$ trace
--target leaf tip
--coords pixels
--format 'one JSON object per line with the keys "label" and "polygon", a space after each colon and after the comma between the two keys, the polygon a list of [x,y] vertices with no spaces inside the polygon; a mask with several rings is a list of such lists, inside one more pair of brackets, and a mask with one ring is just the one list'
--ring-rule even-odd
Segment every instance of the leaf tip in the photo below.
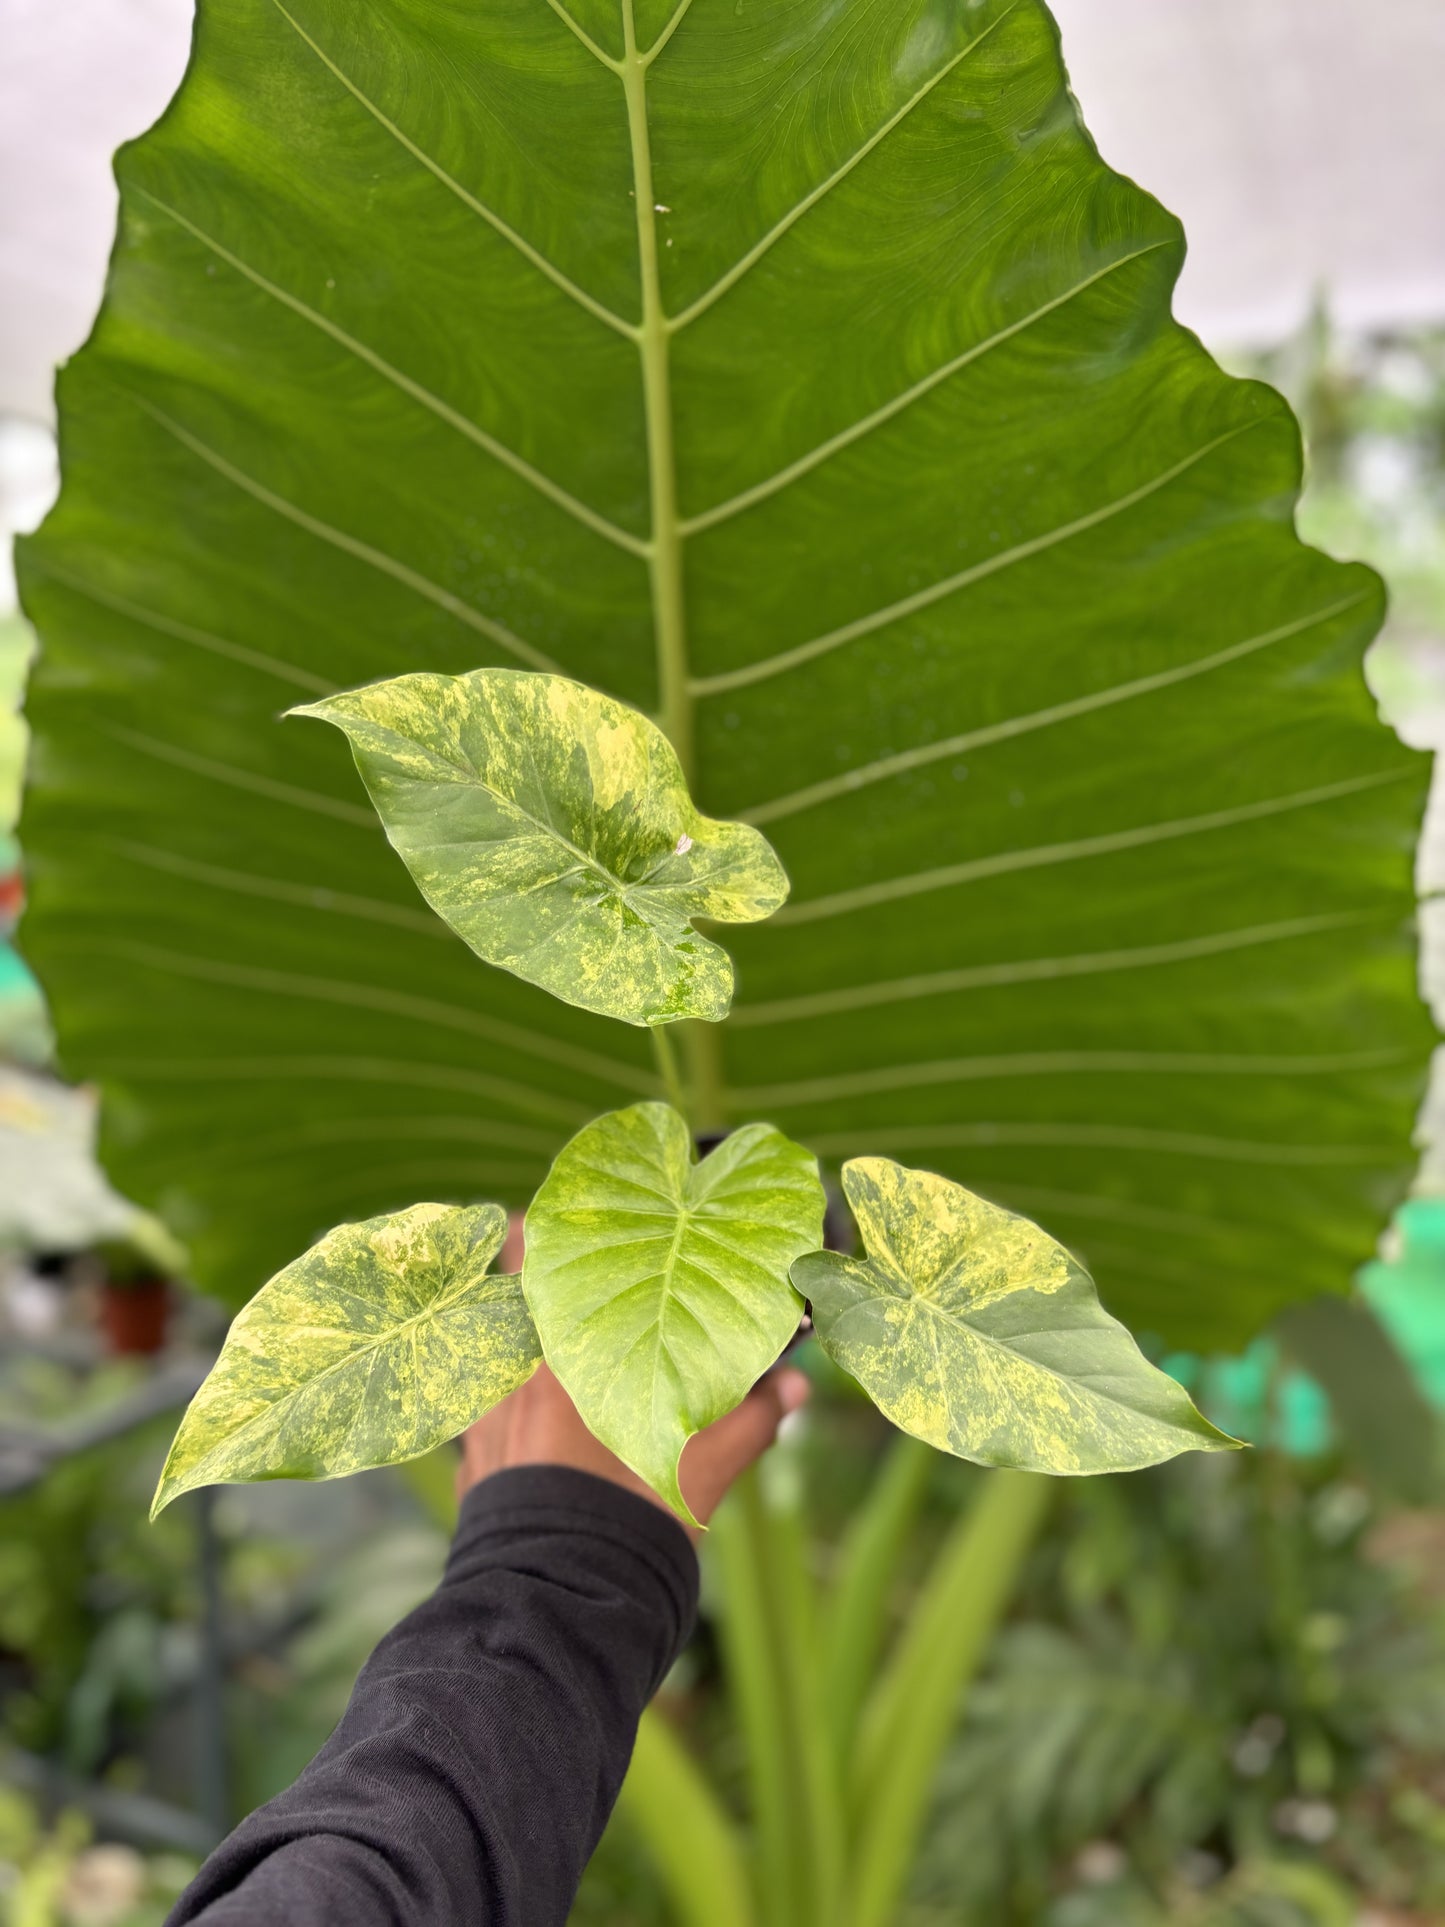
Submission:
{"label": "leaf tip", "polygon": [[186,1489],[183,1483],[168,1476],[167,1471],[163,1469],[150,1505],[148,1522],[153,1525],[165,1509]]}
{"label": "leaf tip", "polygon": [[675,1468],[669,1478],[661,1484],[653,1484],[653,1488],[665,1501],[670,1511],[686,1529],[702,1532],[707,1530],[705,1524],[696,1518],[682,1493]]}

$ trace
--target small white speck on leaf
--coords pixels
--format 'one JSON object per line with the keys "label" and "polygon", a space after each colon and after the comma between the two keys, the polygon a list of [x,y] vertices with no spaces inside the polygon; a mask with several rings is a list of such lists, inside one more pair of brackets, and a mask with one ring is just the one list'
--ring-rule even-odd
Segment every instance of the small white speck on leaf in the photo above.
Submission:
{"label": "small white speck on leaf", "polygon": [[681,833],[675,846],[674,854],[686,854],[693,846],[693,839],[685,833]]}
{"label": "small white speck on leaf", "polygon": [[654,211],[660,213],[669,213],[673,210],[669,206],[659,203],[654,203]]}

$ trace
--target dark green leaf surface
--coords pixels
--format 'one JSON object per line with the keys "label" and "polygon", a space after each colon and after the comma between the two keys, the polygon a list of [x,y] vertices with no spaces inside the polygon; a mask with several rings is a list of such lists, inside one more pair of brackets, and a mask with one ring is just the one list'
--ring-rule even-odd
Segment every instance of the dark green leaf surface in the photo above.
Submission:
{"label": "dark green leaf surface", "polygon": [[727,953],[695,932],[692,918],[749,922],[773,913],[787,895],[787,877],[760,832],[746,825],[716,823],[694,810],[669,740],[640,714],[567,678],[492,669],[458,678],[414,673],[296,708],[290,713],[330,721],[346,733],[364,782],[392,843],[431,906],[479,955],[572,1004],[633,1024],[723,1019],[732,1000],[733,972]]}
{"label": "dark green leaf surface", "polygon": [[541,1357],[518,1277],[489,1273],[506,1235],[507,1214],[495,1204],[464,1208],[421,1203],[397,1214],[338,1226],[266,1284],[234,1320],[218,1360],[185,1413],[162,1473],[151,1516],[187,1490],[203,1485],[273,1478],[328,1478],[417,1457],[452,1438],[531,1376]]}
{"label": "dark green leaf surface", "polygon": [[1067,1251],[1033,1224],[930,1172],[909,1169],[885,1158],[863,1158],[845,1164],[842,1181],[865,1247],[857,1258],[821,1251],[798,1258],[791,1270],[795,1286],[809,1300],[820,1344],[900,1428],[940,1449],[982,1463],[1059,1475],[1140,1469],[1192,1450],[1226,1449],[1231,1443],[1201,1416],[1178,1383],[1145,1360],[1128,1331],[1101,1309],[1092,1280]]}
{"label": "dark green leaf surface", "polygon": [[1112,1310],[1179,1343],[1231,1343],[1283,1301],[1343,1285],[1401,1187],[1430,1032],[1415,996],[1410,852],[1427,770],[1379,725],[1359,665],[1381,613],[1378,581],[1301,547],[1291,525],[1301,463],[1295,424],[1272,391],[1225,378],[1167,308],[1183,245],[1174,220],[1101,164],[1075,118],[1051,22],[1038,0],[682,0],[488,0],[202,0],[193,65],[167,117],[121,157],[122,231],[99,328],[61,381],[65,491],[24,558],[25,595],[47,649],[36,683],[37,783],[24,833],[37,870],[25,941],[53,996],[67,1068],[104,1081],[114,1175],[191,1237],[205,1279],[242,1296],[327,1221],[439,1193],[524,1198],[567,1133],[596,1109],[657,1093],[643,1041],[488,973],[422,912],[358,795],[340,740],[273,722],[287,704],[406,670],[557,669],[663,718],[701,809],[763,826],[794,882],[782,914],[732,939],[739,993],[726,1037],[692,1061],[706,1111],[766,1116],[830,1155],[907,1155],[1035,1217],[1089,1259]]}
{"label": "dark green leaf surface", "polygon": [[782,1352],[797,1326],[803,1305],[787,1280],[792,1261],[821,1243],[824,1197],[814,1156],[766,1124],[750,1124],[733,1133],[699,1162],[687,1124],[671,1106],[649,1102],[598,1118],[564,1147],[527,1214],[523,1285],[548,1363],[568,1390],[591,1431],[690,1520],[677,1480],[678,1459],[688,1438],[733,1408]]}

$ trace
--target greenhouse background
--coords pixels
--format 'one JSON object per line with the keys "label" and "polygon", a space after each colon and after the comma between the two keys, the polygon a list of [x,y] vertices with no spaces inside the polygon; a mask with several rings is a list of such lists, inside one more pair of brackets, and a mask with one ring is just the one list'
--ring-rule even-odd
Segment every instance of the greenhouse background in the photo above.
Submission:
{"label": "greenhouse background", "polygon": [[[8,539],[39,524],[56,491],[52,370],[83,341],[98,300],[116,216],[109,155],[159,115],[184,69],[192,9],[185,0],[0,0],[0,756],[0,1911],[21,1927],[134,1927],[156,1922],[220,1832],[295,1775],[336,1721],[358,1667],[381,1634],[436,1581],[452,1516],[450,1465],[429,1460],[336,1485],[225,1487],[145,1524],[146,1503],[171,1429],[221,1342],[223,1312],[183,1286],[184,1252],[110,1187],[93,1154],[95,1096],[58,1076],[42,995],[23,959],[23,694],[32,638],[18,610]],[[1260,1449],[1071,1488],[959,1715],[901,1922],[1120,1927],[1168,1922],[1417,1927],[1445,1916],[1445,1084],[1438,1061],[1415,1186],[1350,1300],[1294,1309],[1240,1357],[1165,1357],[1216,1422]],[[1368,670],[1382,712],[1412,746],[1445,749],[1445,142],[1439,127],[1445,12],[1430,0],[1398,0],[1367,20],[1341,0],[1264,0],[1232,15],[1185,0],[1055,0],[1072,84],[1103,156],[1182,216],[1191,246],[1175,310],[1231,371],[1263,376],[1300,414],[1309,455],[1301,534],[1336,556],[1371,561],[1390,585],[1391,613]],[[774,1454],[778,1487],[824,1462],[835,1469],[813,1551],[824,1580],[878,1445],[875,1416],[819,1370],[824,1395]],[[662,1927],[674,1917],[623,1806],[585,1880],[576,1921]],[[734,1780],[741,1768],[710,1699],[718,1654],[705,1632],[665,1686]],[[934,1467],[897,1582],[904,1593],[978,1473],[948,1462]],[[113,1270],[116,1241],[139,1246],[177,1282],[147,1307]],[[1417,867],[1422,898],[1445,889],[1445,796],[1437,780]],[[1423,906],[1423,988],[1445,1022],[1445,933],[1437,901]]]}

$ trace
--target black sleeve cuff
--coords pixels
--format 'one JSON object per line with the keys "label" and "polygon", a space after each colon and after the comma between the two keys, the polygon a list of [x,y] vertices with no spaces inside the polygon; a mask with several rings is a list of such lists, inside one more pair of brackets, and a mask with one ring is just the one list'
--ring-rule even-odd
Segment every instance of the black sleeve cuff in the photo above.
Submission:
{"label": "black sleeve cuff", "polygon": [[639,1591],[653,1595],[670,1623],[669,1655],[658,1675],[658,1684],[686,1643],[696,1622],[700,1572],[695,1551],[681,1523],[657,1504],[602,1477],[566,1466],[526,1465],[493,1473],[472,1486],[464,1497],[443,1584],[463,1582],[493,1560],[498,1540],[505,1540],[511,1560],[526,1540],[572,1536],[582,1551],[590,1539],[609,1565],[620,1556],[636,1565]]}

